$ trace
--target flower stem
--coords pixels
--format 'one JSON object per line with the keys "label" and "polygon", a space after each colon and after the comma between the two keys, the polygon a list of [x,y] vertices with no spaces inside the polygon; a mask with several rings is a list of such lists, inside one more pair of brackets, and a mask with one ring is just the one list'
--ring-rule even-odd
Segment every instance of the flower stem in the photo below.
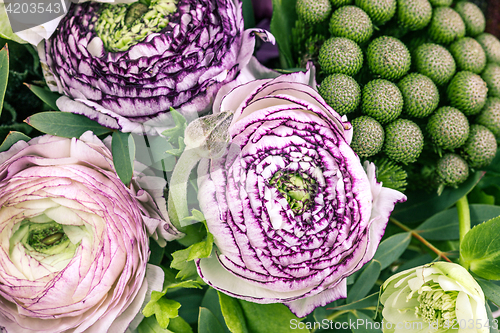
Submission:
{"label": "flower stem", "polygon": [[180,232],[184,229],[180,222],[183,218],[189,216],[187,197],[187,186],[192,169],[196,166],[200,159],[200,157],[196,149],[188,149],[182,153],[173,171],[169,186],[168,205],[168,214],[171,222]]}
{"label": "flower stem", "polygon": [[410,233],[413,237],[417,239],[440,257],[447,261],[451,263],[452,261],[447,257],[445,253],[441,251],[434,246],[425,239],[416,231],[411,229],[405,225],[391,217],[390,220],[391,222],[399,227],[404,230]]}
{"label": "flower stem", "polygon": [[[465,195],[457,201],[456,205],[458,213],[459,231],[459,239],[461,244],[465,236],[471,227],[470,212],[467,197],[467,195]],[[468,270],[468,265],[464,261],[462,256],[460,253],[459,262],[460,264]]]}

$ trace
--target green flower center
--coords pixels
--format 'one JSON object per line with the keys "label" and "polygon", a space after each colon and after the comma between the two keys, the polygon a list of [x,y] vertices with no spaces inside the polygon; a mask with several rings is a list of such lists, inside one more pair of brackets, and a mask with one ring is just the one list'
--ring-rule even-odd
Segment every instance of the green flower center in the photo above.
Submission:
{"label": "green flower center", "polygon": [[142,0],[131,4],[102,4],[100,14],[94,29],[98,36],[103,42],[105,49],[110,52],[115,52],[126,51],[132,46],[140,42],[149,34],[158,32],[165,28],[169,22],[170,15],[177,11],[176,5],[178,0],[152,0],[149,4],[146,0]]}
{"label": "green flower center", "polygon": [[31,221],[27,219],[23,221],[16,226],[12,235],[9,239],[9,251],[11,258],[19,257],[19,253],[24,253],[41,263],[47,267],[52,267],[57,270],[61,263],[67,263],[74,255],[80,243],[81,238],[88,232],[84,226],[63,225],[50,220],[44,215],[40,215]]}
{"label": "green flower center", "polygon": [[416,308],[415,314],[421,318],[426,323],[437,323],[438,327],[442,327],[447,323],[452,323],[456,316],[455,310],[456,304],[456,299],[458,295],[458,291],[443,291],[437,283],[429,287],[433,290],[424,291],[419,295],[417,299],[420,304]]}
{"label": "green flower center", "polygon": [[304,173],[279,170],[279,171],[274,174],[270,181],[270,185],[274,187],[284,196],[295,215],[300,215],[311,208],[314,202],[313,199],[317,190],[317,184],[315,180],[308,175]]}

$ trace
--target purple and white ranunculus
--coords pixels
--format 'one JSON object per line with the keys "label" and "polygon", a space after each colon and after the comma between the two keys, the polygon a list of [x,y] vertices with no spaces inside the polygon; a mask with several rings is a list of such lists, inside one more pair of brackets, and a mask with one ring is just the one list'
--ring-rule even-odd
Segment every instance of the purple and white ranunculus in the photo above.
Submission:
{"label": "purple and white ranunculus", "polygon": [[251,60],[255,42],[255,34],[266,40],[274,38],[262,30],[244,30],[241,4],[240,0],[151,0],[149,6],[139,3],[114,5],[90,2],[72,6],[68,15],[62,20],[53,36],[44,43],[39,44],[39,52],[47,83],[51,89],[65,95],[56,102],[61,110],[85,115],[105,126],[125,132],[156,134],[174,125],[169,109],[175,108],[189,120],[197,118],[199,114],[210,110],[215,96],[221,86],[233,80],[236,76]]}
{"label": "purple and white ranunculus", "polygon": [[375,165],[367,163],[364,167],[349,145],[352,135],[352,128],[349,122],[330,108],[313,88],[307,84],[314,75],[309,72],[284,75],[274,79],[258,80],[233,88],[214,109],[216,113],[233,110],[234,115],[228,130],[229,142],[227,149],[220,158],[202,159],[198,168],[198,198],[210,232],[214,235],[216,247],[211,257],[196,261],[199,274],[207,283],[216,289],[235,297],[259,303],[284,303],[299,317],[305,316],[316,308],[346,296],[346,277],[358,270],[374,256],[395,203],[406,199],[402,193],[384,187],[375,180]]}
{"label": "purple and white ranunculus", "polygon": [[96,137],[87,131],[80,139],[67,139],[47,135],[33,139],[28,142],[19,141],[7,151],[0,154],[0,323],[9,333],[48,332],[123,332],[131,325],[138,325],[140,309],[147,297],[147,290],[162,290],[163,272],[159,267],[147,264],[149,253],[148,231],[161,233],[171,240],[179,236],[171,225],[164,220],[151,195],[141,188],[140,183],[152,183],[150,176],[135,177],[128,188],[121,182],[114,169],[110,150]]}

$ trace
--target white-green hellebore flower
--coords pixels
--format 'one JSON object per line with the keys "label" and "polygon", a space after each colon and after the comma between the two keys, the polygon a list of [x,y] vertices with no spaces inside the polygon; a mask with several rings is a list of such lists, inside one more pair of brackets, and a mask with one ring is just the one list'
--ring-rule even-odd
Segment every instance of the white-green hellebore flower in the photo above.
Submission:
{"label": "white-green hellebore flower", "polygon": [[383,332],[398,333],[431,332],[488,333],[490,324],[488,320],[485,304],[485,298],[483,292],[478,284],[465,268],[457,264],[444,262],[437,262],[400,272],[388,279],[382,286],[382,294],[380,300],[384,307],[382,314],[384,319]]}

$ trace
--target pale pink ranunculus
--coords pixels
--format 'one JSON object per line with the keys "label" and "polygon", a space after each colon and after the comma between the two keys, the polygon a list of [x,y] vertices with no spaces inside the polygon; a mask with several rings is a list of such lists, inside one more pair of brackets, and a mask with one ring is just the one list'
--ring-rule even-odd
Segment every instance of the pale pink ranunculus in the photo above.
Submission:
{"label": "pale pink ranunculus", "polygon": [[160,268],[147,264],[149,253],[149,235],[169,240],[182,235],[168,222],[153,198],[159,192],[152,187],[152,197],[140,184],[154,184],[152,177],[137,174],[127,188],[115,173],[110,150],[89,131],[79,139],[68,139],[45,135],[27,142],[19,141],[7,151],[0,154],[0,327],[4,326],[8,333],[35,332],[96,332],[124,332],[138,314],[150,290],[162,290],[163,273]]}

